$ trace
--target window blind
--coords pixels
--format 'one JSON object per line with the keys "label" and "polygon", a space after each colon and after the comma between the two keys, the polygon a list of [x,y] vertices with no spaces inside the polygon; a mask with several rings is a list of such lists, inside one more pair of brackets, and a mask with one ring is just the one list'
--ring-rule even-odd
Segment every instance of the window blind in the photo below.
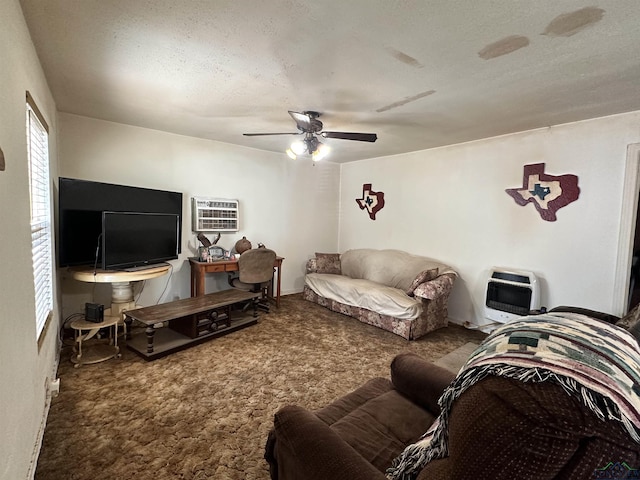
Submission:
{"label": "window blind", "polygon": [[45,123],[39,119],[41,115],[27,92],[27,137],[31,209],[30,216],[33,270],[35,290],[36,326],[36,338],[39,339],[52,313],[53,305],[53,270],[52,247],[52,231],[48,143],[48,131]]}

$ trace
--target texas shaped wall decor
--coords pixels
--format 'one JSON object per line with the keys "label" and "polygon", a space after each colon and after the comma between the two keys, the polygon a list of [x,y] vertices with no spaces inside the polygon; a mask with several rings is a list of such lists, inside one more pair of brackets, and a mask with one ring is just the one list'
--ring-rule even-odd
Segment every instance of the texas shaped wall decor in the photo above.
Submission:
{"label": "texas shaped wall decor", "polygon": [[543,220],[550,221],[556,221],[556,211],[578,199],[580,192],[578,185],[578,179],[576,175],[568,174],[556,176],[544,173],[544,163],[524,165],[523,184],[522,188],[514,188],[505,190],[519,205],[524,206],[532,202]]}
{"label": "texas shaped wall decor", "polygon": [[362,198],[355,199],[361,210],[366,210],[372,220],[375,220],[377,212],[383,208],[385,204],[383,192],[376,192],[372,190],[372,184],[363,184]]}

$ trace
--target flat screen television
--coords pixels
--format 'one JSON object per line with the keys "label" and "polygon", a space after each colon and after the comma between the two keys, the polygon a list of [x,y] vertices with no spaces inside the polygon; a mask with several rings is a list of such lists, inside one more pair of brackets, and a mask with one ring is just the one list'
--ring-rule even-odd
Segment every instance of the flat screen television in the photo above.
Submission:
{"label": "flat screen television", "polygon": [[[56,242],[58,253],[58,267],[82,265],[102,266],[102,249],[101,245],[102,225],[102,214],[106,211],[174,214],[182,218],[182,193],[131,186],[60,177],[58,185],[58,226]],[[181,221],[179,221],[178,254],[181,250]]]}
{"label": "flat screen television", "polygon": [[111,269],[124,270],[156,264],[178,258],[179,230],[180,219],[178,215],[161,213],[123,212],[103,211],[102,216],[102,234],[101,238],[102,262],[102,268],[106,270]]}

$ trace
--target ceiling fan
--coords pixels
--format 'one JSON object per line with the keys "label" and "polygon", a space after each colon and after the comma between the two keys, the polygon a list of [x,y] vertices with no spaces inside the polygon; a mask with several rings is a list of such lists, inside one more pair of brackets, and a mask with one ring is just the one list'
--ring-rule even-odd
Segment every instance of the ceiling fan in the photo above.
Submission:
{"label": "ceiling fan", "polygon": [[329,151],[329,147],[321,143],[317,137],[318,135],[324,138],[330,138],[370,142],[375,142],[378,136],[374,133],[341,132],[329,131],[323,131],[323,124],[319,119],[320,113],[313,111],[309,111],[299,112],[289,111],[290,116],[295,120],[299,132],[275,133],[244,133],[245,136],[284,135],[297,135],[304,134],[304,140],[292,142],[291,146],[286,152],[293,160],[299,155],[305,153],[312,155],[313,160],[319,160],[325,157]]}

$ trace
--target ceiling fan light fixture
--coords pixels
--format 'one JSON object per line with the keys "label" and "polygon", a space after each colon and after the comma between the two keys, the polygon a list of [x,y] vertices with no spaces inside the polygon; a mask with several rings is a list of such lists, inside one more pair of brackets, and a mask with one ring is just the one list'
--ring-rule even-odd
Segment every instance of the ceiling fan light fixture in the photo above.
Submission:
{"label": "ceiling fan light fixture", "polygon": [[312,153],[312,157],[313,161],[319,161],[325,158],[330,154],[331,148],[327,145],[320,142],[319,141],[316,150]]}
{"label": "ceiling fan light fixture", "polygon": [[296,156],[299,155],[303,154],[307,150],[307,146],[306,145],[303,141],[298,140],[291,143],[289,150],[293,152]]}
{"label": "ceiling fan light fixture", "polygon": [[290,147],[286,150],[286,154],[293,160],[296,160],[297,158],[296,152],[295,154]]}

